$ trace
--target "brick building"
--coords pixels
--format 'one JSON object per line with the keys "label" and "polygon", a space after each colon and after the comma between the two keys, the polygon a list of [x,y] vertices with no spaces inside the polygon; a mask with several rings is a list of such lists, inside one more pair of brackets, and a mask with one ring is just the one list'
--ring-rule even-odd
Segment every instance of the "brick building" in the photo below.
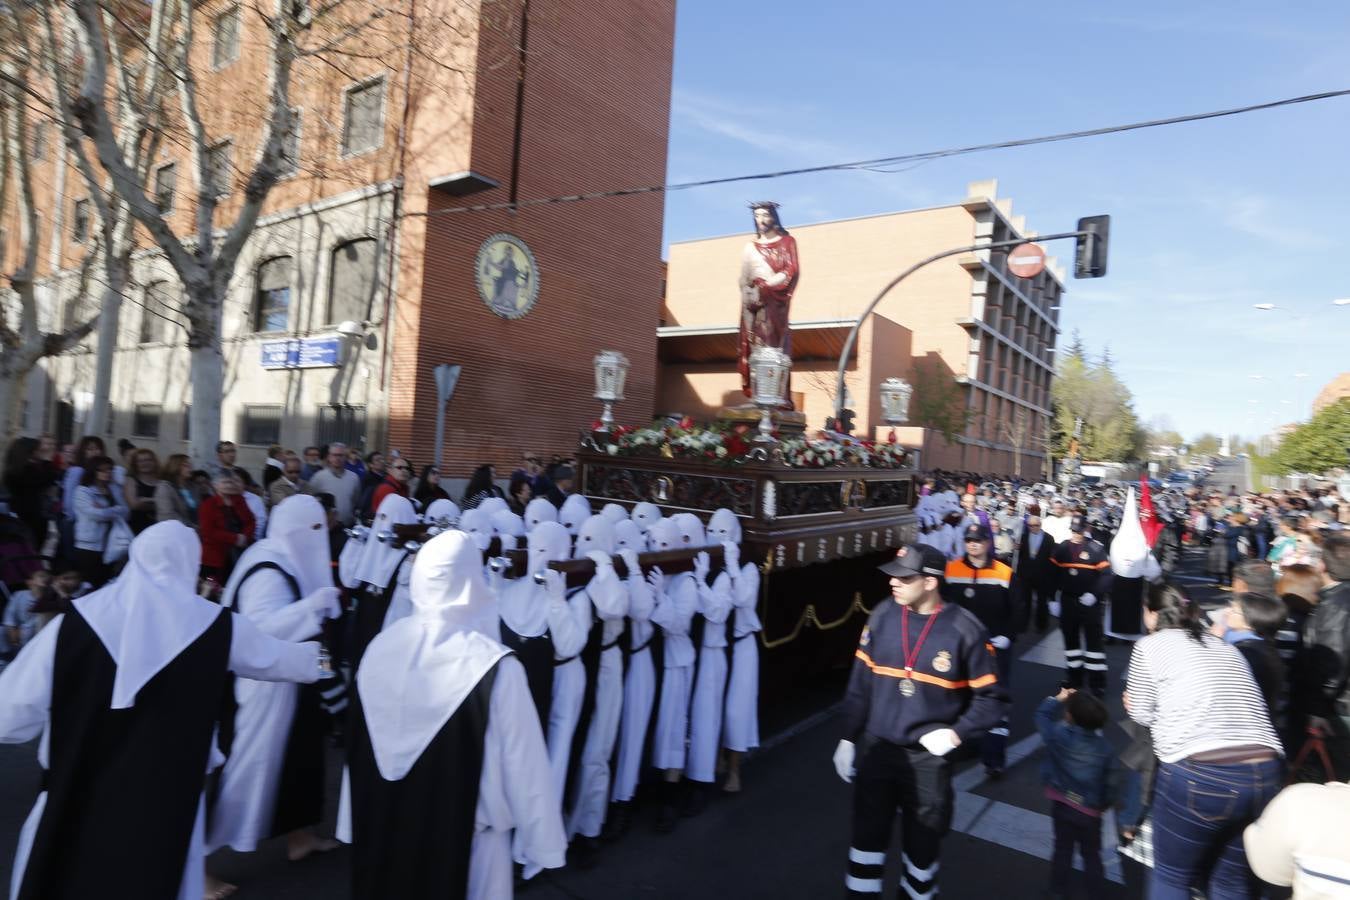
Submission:
{"label": "brick building", "polygon": [[[1044,445],[1064,274],[1054,263],[1033,280],[1008,275],[1004,251],[982,251],[937,262],[918,271],[887,296],[863,327],[845,379],[858,433],[881,433],[878,384],[891,375],[906,377],[920,390],[945,391],[963,428],[951,443],[929,428],[899,428],[900,440],[923,449],[923,465],[1036,476],[1044,469]],[[816,224],[794,224],[789,207],[782,210],[785,225],[797,241],[802,274],[792,304],[794,398],[813,430],[833,413],[837,362],[854,319],[887,282],[913,263],[943,250],[977,243],[1035,236],[1012,211],[1011,201],[996,199],[996,181],[972,183],[965,200],[948,206]],[[676,243],[670,247],[664,317],[659,333],[660,373],[657,409],[709,417],[723,404],[744,402],[735,365],[740,253],[749,236],[750,214],[745,234]],[[913,418],[924,402],[917,395],[910,409]]]}
{"label": "brick building", "polygon": [[[227,299],[223,336],[227,370],[221,434],[242,444],[241,462],[255,468],[269,442],[296,448],[339,438],[371,448],[397,447],[416,462],[431,461],[436,400],[433,370],[438,363],[460,363],[464,370],[447,414],[446,469],[460,475],[481,461],[512,466],[523,452],[570,452],[578,432],[596,415],[591,359],[600,349],[621,350],[631,359],[627,407],[645,415],[653,408],[663,205],[659,195],[482,212],[450,210],[662,182],[665,170],[674,28],[674,0],[645,3],[640,17],[622,0],[577,3],[564,0],[436,0],[430,4],[390,3],[340,65],[308,57],[297,66],[291,97],[299,121],[290,149],[296,170],[274,189],[240,260]],[[180,288],[169,265],[147,245],[134,259],[134,286],[122,307],[107,437],[127,436],[166,455],[185,447],[189,397],[185,330],[176,324]],[[211,143],[211,165],[227,185],[218,222],[230,223],[262,136],[258,125],[266,89],[265,26],[248,8],[225,1],[203,6],[194,56]],[[43,327],[84,319],[100,298],[78,292],[76,270],[91,246],[83,185],[50,125],[33,171],[38,195]],[[45,362],[30,380],[24,430],[79,437],[88,414],[94,371],[93,337],[74,352]],[[180,235],[194,228],[195,175],[183,141],[169,140],[155,165],[154,186]],[[536,295],[532,308],[498,315],[479,294],[480,275],[509,257],[521,264],[496,280],[514,296]],[[21,249],[14,200],[0,214],[0,251],[11,266]],[[346,18],[370,16],[374,3],[339,6]],[[480,251],[494,234],[513,239],[493,244],[482,261]]]}

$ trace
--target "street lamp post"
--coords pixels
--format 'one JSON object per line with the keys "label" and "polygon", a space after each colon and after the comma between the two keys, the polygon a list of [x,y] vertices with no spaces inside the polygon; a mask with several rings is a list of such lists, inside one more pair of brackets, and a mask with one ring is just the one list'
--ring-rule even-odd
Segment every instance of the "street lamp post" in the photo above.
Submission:
{"label": "street lamp post", "polygon": [[[1010,248],[1029,243],[1031,239],[1020,238],[1009,240],[979,243],[943,251],[928,257],[912,265],[886,284],[863,310],[853,325],[846,340],[838,362],[836,386],[836,422],[844,419],[844,397],[847,362],[863,324],[879,304],[891,291],[912,274],[931,263],[953,256],[987,250]],[[1040,243],[1070,238],[1077,239],[1092,233],[1085,231],[1071,231],[1035,237],[1035,242]]]}

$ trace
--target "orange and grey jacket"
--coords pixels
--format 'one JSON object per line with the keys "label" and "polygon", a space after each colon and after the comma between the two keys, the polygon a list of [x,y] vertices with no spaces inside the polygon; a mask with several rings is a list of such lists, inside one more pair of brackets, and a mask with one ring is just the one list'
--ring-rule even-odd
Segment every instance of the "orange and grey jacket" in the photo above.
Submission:
{"label": "orange and grey jacket", "polygon": [[984,567],[976,569],[965,556],[947,563],[942,595],[945,602],[956,604],[971,612],[984,626],[991,636],[1012,636],[1020,631],[1024,623],[1020,622],[1010,588],[1013,573],[1009,566],[992,558]]}

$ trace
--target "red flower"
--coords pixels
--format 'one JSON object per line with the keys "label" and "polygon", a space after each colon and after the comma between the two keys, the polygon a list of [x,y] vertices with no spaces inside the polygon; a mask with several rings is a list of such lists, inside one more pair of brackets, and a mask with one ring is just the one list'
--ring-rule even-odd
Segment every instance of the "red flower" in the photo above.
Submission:
{"label": "red flower", "polygon": [[892,428],[889,433],[887,440],[888,444],[893,444],[897,443],[897,435],[895,429]]}
{"label": "red flower", "polygon": [[604,430],[604,424],[598,419],[593,421],[592,428],[592,432],[600,432]]}
{"label": "red flower", "polygon": [[679,422],[679,427],[684,430],[689,430],[693,428],[695,423],[691,416],[685,415]]}
{"label": "red flower", "polygon": [[749,445],[736,434],[729,434],[724,440],[724,445],[727,450],[729,455],[736,456],[744,455],[749,449]]}
{"label": "red flower", "polygon": [[745,423],[737,423],[732,430],[736,435],[744,436],[751,430],[751,426]]}

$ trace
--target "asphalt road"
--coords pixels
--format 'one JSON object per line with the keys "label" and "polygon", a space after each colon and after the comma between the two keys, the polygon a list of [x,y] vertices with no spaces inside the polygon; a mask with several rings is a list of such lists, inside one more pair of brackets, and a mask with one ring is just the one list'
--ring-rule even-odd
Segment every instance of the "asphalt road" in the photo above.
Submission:
{"label": "asphalt road", "polygon": [[[842,896],[851,788],[837,779],[830,760],[838,736],[832,706],[842,689],[842,679],[803,701],[800,709],[771,718],[797,722],[766,738],[766,746],[745,765],[743,794],[717,797],[699,817],[682,820],[672,835],[657,835],[651,828],[653,809],[641,809],[627,838],[605,847],[593,869],[547,872],[520,893],[534,900],[656,900],[660,898],[825,898]],[[947,898],[1038,897],[1048,884],[1049,819],[1038,776],[1040,754],[1031,716],[1038,701],[1053,691],[1061,678],[1058,632],[1023,635],[1014,646],[1020,657],[1013,669],[1010,758],[1020,758],[998,782],[985,781],[982,768],[968,760],[960,764],[956,821],[943,849],[941,891]],[[281,843],[273,841],[252,855],[222,852],[211,859],[212,871],[240,885],[241,900],[285,900],[320,897],[341,900],[349,896],[349,856],[344,848],[297,864],[287,863]],[[0,879],[7,888],[16,835],[36,793],[35,745],[0,747]],[[1139,872],[1108,851],[1108,873],[1113,879],[1102,899],[1143,897]],[[1130,646],[1118,644],[1107,647],[1113,722],[1124,718],[1119,698]],[[1180,578],[1207,605],[1220,599],[1199,573],[1200,555],[1189,553]],[[892,896],[899,876],[895,865],[888,866],[888,896]],[[1113,724],[1107,735],[1120,744],[1124,738]],[[898,862],[898,838],[890,860]]]}

